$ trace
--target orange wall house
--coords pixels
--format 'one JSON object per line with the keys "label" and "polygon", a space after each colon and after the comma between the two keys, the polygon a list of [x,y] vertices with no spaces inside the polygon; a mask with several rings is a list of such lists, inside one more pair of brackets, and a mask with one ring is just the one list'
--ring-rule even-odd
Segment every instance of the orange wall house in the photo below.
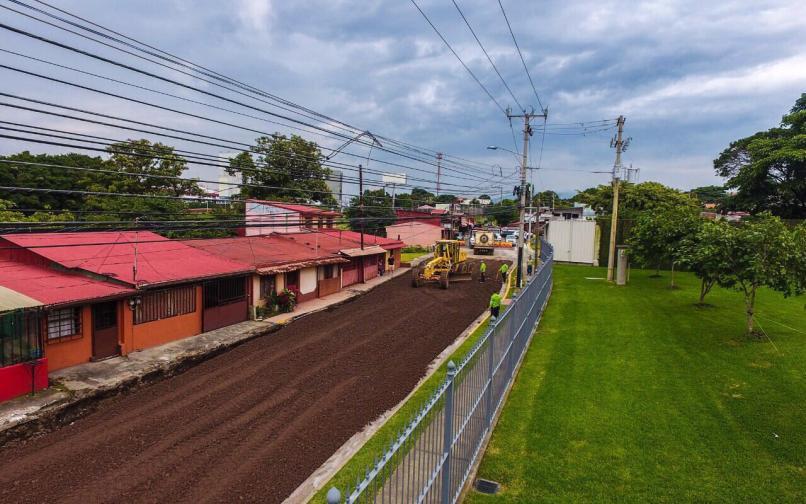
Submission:
{"label": "orange wall house", "polygon": [[[123,319],[121,339],[121,350],[124,355],[130,352],[136,351],[188,337],[197,335],[202,332],[202,312],[203,308],[202,287],[198,285],[194,286],[183,286],[178,289],[193,289],[194,305],[192,310],[180,310],[187,312],[171,316],[157,316],[155,320],[151,320],[135,324],[135,313],[126,302],[122,311]],[[149,295],[154,296],[160,293],[146,293],[140,297],[146,303]],[[142,303],[137,309],[142,309]]]}
{"label": "orange wall house", "polygon": [[81,325],[79,333],[59,339],[52,339],[48,337],[47,328],[47,322],[43,323],[45,347],[45,355],[48,359],[48,367],[50,372],[91,361],[92,355],[92,322],[91,309],[89,305],[70,307],[64,309],[76,309],[80,310]]}

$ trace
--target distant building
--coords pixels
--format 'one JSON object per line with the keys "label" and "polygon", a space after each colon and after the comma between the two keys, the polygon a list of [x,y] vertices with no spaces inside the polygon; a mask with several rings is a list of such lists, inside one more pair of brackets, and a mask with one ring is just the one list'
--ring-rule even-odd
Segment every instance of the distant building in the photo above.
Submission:
{"label": "distant building", "polygon": [[330,172],[325,181],[327,186],[340,206],[346,205],[342,200],[343,198],[343,172],[339,170],[330,168]]}

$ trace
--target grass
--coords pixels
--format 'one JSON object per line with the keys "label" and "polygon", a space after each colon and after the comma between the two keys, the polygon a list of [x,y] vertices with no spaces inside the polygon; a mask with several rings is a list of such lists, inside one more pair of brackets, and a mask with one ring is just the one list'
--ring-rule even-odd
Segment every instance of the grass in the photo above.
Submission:
{"label": "grass", "polygon": [[429,254],[429,252],[426,251],[422,252],[401,252],[401,263],[409,263],[413,260],[424,255]]}
{"label": "grass", "polygon": [[699,283],[691,274],[680,273],[678,290],[668,290],[668,273],[660,278],[650,278],[651,272],[633,270],[630,285],[621,288],[585,277],[604,277],[605,269],[557,265],[552,298],[480,466],[479,476],[502,483],[502,491],[494,498],[471,491],[466,500],[470,504],[540,502],[806,502],[806,313],[803,298],[786,299],[770,290],[761,292],[758,299],[758,320],[772,341],[745,338],[742,299],[737,292],[716,289],[705,300],[713,306],[696,308]]}
{"label": "grass", "polygon": [[[421,385],[401,408],[393,415],[387,421],[344,466],[335,476],[316,493],[310,502],[319,503],[326,502],[326,493],[333,485],[342,490],[348,485],[353,486],[359,473],[363,478],[365,468],[373,462],[373,457],[378,456],[391,442],[420,408],[428,401],[440,385],[444,382],[447,371],[447,363],[451,360],[457,363],[465,357],[472,348],[484,334],[490,324],[487,316],[483,321],[433,374],[425,381]],[[511,293],[511,281],[508,288]]]}

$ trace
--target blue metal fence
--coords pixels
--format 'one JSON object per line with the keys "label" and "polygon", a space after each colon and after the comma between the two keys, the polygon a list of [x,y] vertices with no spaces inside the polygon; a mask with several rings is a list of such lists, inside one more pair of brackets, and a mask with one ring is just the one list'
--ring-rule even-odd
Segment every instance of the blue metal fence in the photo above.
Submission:
{"label": "blue metal fence", "polygon": [[330,504],[366,502],[399,503],[405,502],[447,504],[456,502],[492,429],[494,416],[502,406],[508,389],[550,295],[552,286],[553,251],[548,243],[542,242],[541,263],[524,288],[496,321],[492,321],[486,333],[459,364],[449,363],[446,380],[391,444],[357,480],[355,484],[340,491],[334,488],[327,494]]}

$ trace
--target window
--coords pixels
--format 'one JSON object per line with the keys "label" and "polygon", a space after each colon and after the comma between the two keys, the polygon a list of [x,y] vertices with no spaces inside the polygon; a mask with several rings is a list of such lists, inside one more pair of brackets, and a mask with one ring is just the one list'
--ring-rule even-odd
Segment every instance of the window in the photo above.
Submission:
{"label": "window", "polygon": [[304,219],[305,227],[308,228],[312,228],[313,226],[313,218],[309,216],[306,216]]}
{"label": "window", "polygon": [[328,217],[326,220],[326,227],[330,229],[332,229],[333,228],[334,220],[332,217]]}
{"label": "window", "polygon": [[42,345],[40,327],[40,317],[38,311],[13,311],[0,314],[0,367],[26,362],[41,357],[42,353]]}
{"label": "window", "polygon": [[63,309],[50,311],[47,315],[47,339],[49,342],[82,337],[81,308],[77,307]]}
{"label": "window", "polygon": [[209,281],[204,283],[204,304],[205,308],[219,306],[240,301],[246,297],[246,286],[245,277],[233,277]]}
{"label": "window", "polygon": [[272,293],[276,292],[276,279],[275,275],[260,276],[260,297],[263,299],[268,299]]}
{"label": "window", "polygon": [[286,282],[286,288],[290,289],[293,288],[298,288],[299,284],[299,270],[294,270],[296,271],[287,272],[285,278]]}
{"label": "window", "polygon": [[323,226],[323,219],[320,215],[317,220],[317,226],[318,228],[322,228]]}
{"label": "window", "polygon": [[323,268],[324,272],[323,270],[324,279],[329,279],[334,278],[334,265],[325,265]]}
{"label": "window", "polygon": [[135,305],[134,324],[141,324],[194,312],[196,311],[196,294],[194,286],[183,286],[179,287],[147,293],[140,297],[139,304]]}

